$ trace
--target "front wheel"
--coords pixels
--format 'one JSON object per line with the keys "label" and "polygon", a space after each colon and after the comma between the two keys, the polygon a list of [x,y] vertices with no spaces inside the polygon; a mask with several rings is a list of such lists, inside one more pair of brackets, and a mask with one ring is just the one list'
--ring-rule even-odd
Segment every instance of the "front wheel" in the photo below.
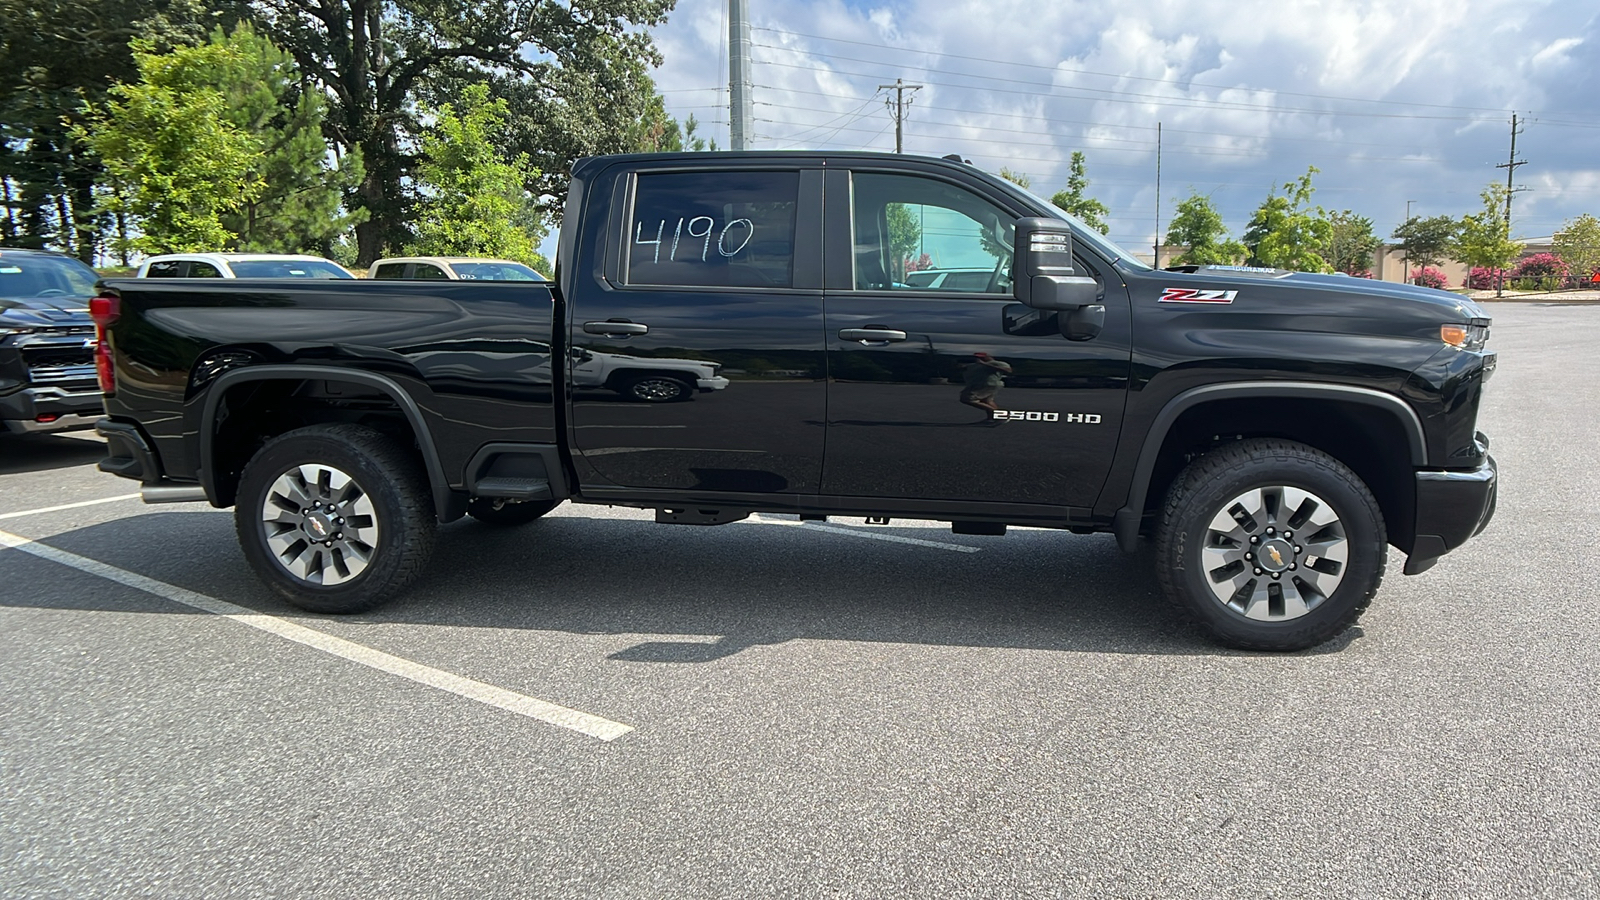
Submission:
{"label": "front wheel", "polygon": [[235,509],[236,528],[245,557],[258,576],[291,604],[311,612],[340,614],[367,611],[399,594],[420,574],[432,551],[437,524],[426,475],[416,455],[373,429],[357,425],[341,424],[305,427],[270,440],[253,457],[243,472]]}
{"label": "front wheel", "polygon": [[633,400],[652,403],[668,403],[689,399],[693,393],[693,388],[683,381],[669,376],[657,376],[653,375],[633,378],[622,384],[618,389],[623,396]]}
{"label": "front wheel", "polygon": [[1158,576],[1167,599],[1224,644],[1246,649],[1283,651],[1307,649],[1337,636],[1355,623],[1379,589],[1386,561],[1386,532],[1381,510],[1367,487],[1354,472],[1330,456],[1305,445],[1282,440],[1252,439],[1228,444],[1191,463],[1175,480],[1162,514],[1157,537]]}

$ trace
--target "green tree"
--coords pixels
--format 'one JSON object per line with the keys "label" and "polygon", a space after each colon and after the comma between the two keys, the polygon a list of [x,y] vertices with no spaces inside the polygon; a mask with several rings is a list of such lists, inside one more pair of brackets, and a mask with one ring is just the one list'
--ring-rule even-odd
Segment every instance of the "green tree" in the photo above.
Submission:
{"label": "green tree", "polygon": [[263,189],[236,209],[222,214],[223,225],[237,237],[228,246],[239,251],[328,253],[335,238],[348,231],[360,214],[352,215],[341,210],[344,193],[359,183],[362,173],[359,155],[347,153],[336,166],[329,163],[329,145],[321,133],[328,105],[319,91],[307,90],[292,58],[244,22],[227,35],[219,26],[210,37],[210,42],[232,48],[219,68],[198,76],[226,97],[226,121],[255,138],[261,150],[250,168]]}
{"label": "green tree", "polygon": [[1382,245],[1381,239],[1375,235],[1373,222],[1370,218],[1359,216],[1348,210],[1327,214],[1330,230],[1324,258],[1334,271],[1354,275],[1370,273],[1375,253]]}
{"label": "green tree", "polygon": [[293,55],[302,73],[326,90],[331,106],[325,132],[344,152],[358,151],[366,170],[351,202],[369,215],[356,229],[359,264],[368,264],[388,247],[408,242],[407,208],[413,197],[408,184],[416,161],[410,150],[424,129],[416,114],[418,104],[463,106],[467,85],[483,83],[508,104],[508,126],[497,133],[497,153],[503,160],[529,156],[527,189],[557,216],[573,160],[586,155],[641,149],[665,116],[647,68],[660,62],[647,28],[662,23],[674,0],[591,0],[578,6],[550,0],[255,0],[250,5],[258,24],[273,41]]}
{"label": "green tree", "polygon": [[1089,182],[1085,175],[1085,154],[1075,150],[1070,157],[1070,169],[1066,189],[1053,195],[1051,202],[1056,206],[1075,216],[1085,224],[1096,229],[1103,235],[1109,233],[1109,227],[1104,220],[1109,214],[1109,208],[1099,201],[1085,195]]}
{"label": "green tree", "polygon": [[714,138],[709,139],[697,136],[699,123],[692,112],[681,125],[676,119],[668,118],[657,145],[658,150],[669,152],[694,152],[715,151],[719,149]]}
{"label": "green tree", "polygon": [[1031,178],[1028,174],[1021,172],[1015,171],[1003,166],[998,173],[1000,177],[1017,185],[1025,189],[1031,188],[1032,183]]}
{"label": "green tree", "polygon": [[525,186],[539,177],[525,154],[506,162],[498,157],[494,141],[505,127],[509,104],[503,99],[490,99],[487,84],[476,84],[464,90],[460,110],[448,103],[433,111],[433,126],[422,136],[422,160],[416,170],[421,195],[416,205],[415,238],[406,251],[418,255],[498,257],[523,262],[548,275],[552,267],[536,250],[547,230],[539,225]]}
{"label": "green tree", "polygon": [[[1522,251],[1522,245],[1510,239],[1509,228],[1503,213],[1507,189],[1501,185],[1491,183],[1481,194],[1484,207],[1477,213],[1464,216],[1455,226],[1449,250],[1462,262],[1471,267],[1481,267],[1502,271],[1510,266]],[[1497,277],[1497,287],[1503,278]]]}
{"label": "green tree", "polygon": [[1274,189],[1253,215],[1243,236],[1244,243],[1250,248],[1251,264],[1295,271],[1324,272],[1330,269],[1324,255],[1334,229],[1323,209],[1310,205],[1313,193],[1312,176],[1320,170],[1311,165],[1305,174],[1294,181],[1283,183],[1281,195]]}
{"label": "green tree", "polygon": [[1221,216],[1209,198],[1191,190],[1190,196],[1178,204],[1174,216],[1170,222],[1164,242],[1172,246],[1182,246],[1186,250],[1172,261],[1180,265],[1227,265],[1242,262],[1249,250],[1241,243],[1230,238]]}
{"label": "green tree", "polygon": [[88,109],[86,122],[72,131],[73,137],[88,146],[103,163],[110,189],[104,205],[111,212],[129,214],[142,233],[135,238],[117,238],[118,247],[148,253],[213,250],[226,245],[233,237],[221,218],[259,196],[264,183],[252,170],[261,150],[257,140],[228,121],[228,98],[212,84],[216,72],[242,64],[238,49],[228,43],[208,43],[159,54],[154,43],[137,38],[132,45],[139,81],[112,87],[105,105]]}
{"label": "green tree", "polygon": [[1459,227],[1456,221],[1447,216],[1440,215],[1426,218],[1414,216],[1395,229],[1391,237],[1400,242],[1399,246],[1404,251],[1408,266],[1414,266],[1416,270],[1441,263],[1455,246],[1457,233]]}
{"label": "green tree", "polygon": [[140,37],[162,48],[198,38],[205,11],[199,0],[0,0],[0,204],[0,239],[27,246],[61,248],[91,263],[109,234],[118,230],[101,203],[104,167],[77,134],[86,121],[85,109],[103,106],[113,85],[139,79],[130,42]]}
{"label": "green tree", "polygon": [[1569,266],[1569,271],[1581,277],[1587,277],[1600,271],[1600,220],[1591,215],[1585,214],[1565,223],[1560,231],[1556,233],[1554,247],[1556,254]]}
{"label": "green tree", "polygon": [[897,203],[889,203],[885,209],[890,243],[891,264],[895,271],[889,273],[896,281],[903,281],[908,266],[921,246],[921,229],[918,217],[907,204]]}

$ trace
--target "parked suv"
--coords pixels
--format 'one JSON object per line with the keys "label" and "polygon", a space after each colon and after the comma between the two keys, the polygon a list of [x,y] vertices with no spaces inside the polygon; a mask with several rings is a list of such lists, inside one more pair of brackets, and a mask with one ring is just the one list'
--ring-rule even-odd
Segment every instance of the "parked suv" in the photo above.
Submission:
{"label": "parked suv", "polygon": [[90,428],[104,410],[96,378],[94,325],[87,312],[88,299],[94,295],[98,276],[89,266],[68,255],[48,251],[0,248],[0,429],[15,433],[57,431]]}
{"label": "parked suv", "polygon": [[151,256],[142,263],[135,277],[144,278],[277,278],[354,279],[353,275],[333,262],[316,256],[295,254],[229,253],[195,253]]}
{"label": "parked suv", "polygon": [[369,269],[368,278],[383,280],[463,280],[486,281],[545,281],[544,276],[525,264],[510,260],[462,257],[397,257],[377,260]]}

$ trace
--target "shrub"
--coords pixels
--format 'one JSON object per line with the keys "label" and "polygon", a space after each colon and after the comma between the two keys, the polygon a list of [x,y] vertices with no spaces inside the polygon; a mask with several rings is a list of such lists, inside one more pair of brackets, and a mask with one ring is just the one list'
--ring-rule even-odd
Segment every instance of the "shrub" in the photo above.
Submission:
{"label": "shrub", "polygon": [[1565,282],[1569,273],[1567,264],[1559,257],[1552,253],[1540,253],[1525,257],[1511,273],[1517,287],[1524,290],[1555,290],[1560,288]]}
{"label": "shrub", "polygon": [[929,254],[923,253],[920,257],[914,260],[906,258],[904,267],[906,272],[914,272],[932,268],[933,264]]}
{"label": "shrub", "polygon": [[1486,267],[1476,266],[1471,269],[1468,279],[1468,288],[1475,290],[1489,290],[1497,288],[1497,269]]}
{"label": "shrub", "polygon": [[1411,274],[1411,279],[1413,283],[1418,285],[1442,290],[1448,288],[1448,283],[1442,271],[1433,267],[1424,267],[1419,270],[1414,270]]}

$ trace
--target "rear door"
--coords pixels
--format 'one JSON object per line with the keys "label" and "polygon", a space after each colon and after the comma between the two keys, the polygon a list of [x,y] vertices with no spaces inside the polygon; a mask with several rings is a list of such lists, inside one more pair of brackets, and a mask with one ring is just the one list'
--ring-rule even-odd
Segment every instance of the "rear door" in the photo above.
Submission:
{"label": "rear door", "polygon": [[[1028,213],[1003,194],[934,171],[857,168],[849,173],[830,170],[827,218],[829,269],[826,303],[830,383],[828,443],[823,492],[845,496],[1015,503],[1092,507],[1108,471],[1120,428],[1130,365],[1129,312],[1126,291],[1110,266],[1078,260],[1105,287],[1106,327],[1094,339],[1077,343],[1062,336],[1055,315],[1023,307],[1013,300],[1010,271],[1015,220]],[[910,275],[929,267],[948,272],[930,284]],[[841,247],[850,247],[847,265],[834,265]]]}
{"label": "rear door", "polygon": [[740,167],[647,169],[597,181],[588,198],[585,243],[568,301],[570,334],[571,444],[580,481],[589,494],[642,489],[694,490],[721,493],[815,493],[820,485],[826,396],[820,257],[821,171],[800,161],[756,162]]}

